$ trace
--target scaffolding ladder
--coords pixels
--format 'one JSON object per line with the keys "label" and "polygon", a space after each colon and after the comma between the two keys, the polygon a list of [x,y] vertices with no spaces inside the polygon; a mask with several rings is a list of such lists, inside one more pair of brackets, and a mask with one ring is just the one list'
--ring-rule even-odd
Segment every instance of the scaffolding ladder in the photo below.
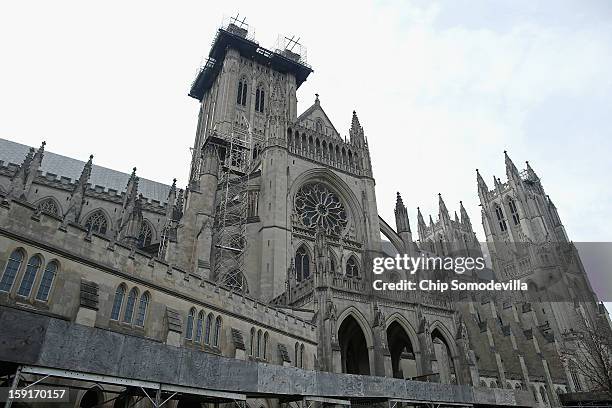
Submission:
{"label": "scaffolding ladder", "polygon": [[248,286],[244,275],[245,255],[248,243],[246,235],[246,230],[248,211],[248,187],[250,175],[257,163],[252,156],[252,149],[253,140],[251,127],[247,124],[247,132],[232,132],[227,141],[224,157],[220,157],[221,163],[213,232],[213,277],[220,284],[238,292],[248,293]]}

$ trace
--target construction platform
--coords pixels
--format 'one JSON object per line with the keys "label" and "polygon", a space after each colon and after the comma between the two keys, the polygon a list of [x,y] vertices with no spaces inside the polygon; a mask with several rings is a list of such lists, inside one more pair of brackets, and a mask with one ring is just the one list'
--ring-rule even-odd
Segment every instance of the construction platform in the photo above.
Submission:
{"label": "construction platform", "polygon": [[19,373],[66,380],[69,385],[75,380],[121,386],[144,393],[159,407],[161,403],[179,397],[201,397],[203,401],[227,402],[232,401],[244,401],[248,398],[264,398],[277,399],[281,402],[300,401],[318,402],[323,405],[365,405],[373,402],[388,403],[390,408],[402,402],[413,405],[464,406],[536,406],[530,392],[517,390],[482,388],[380,377],[331,373],[234,359],[187,348],[170,346],[153,340],[86,326],[31,311],[0,306],[0,375]]}

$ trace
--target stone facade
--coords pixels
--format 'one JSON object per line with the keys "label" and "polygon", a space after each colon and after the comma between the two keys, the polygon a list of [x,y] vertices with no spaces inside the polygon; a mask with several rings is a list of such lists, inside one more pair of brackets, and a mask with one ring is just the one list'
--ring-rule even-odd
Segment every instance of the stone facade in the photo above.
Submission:
{"label": "stone facade", "polygon": [[[454,302],[451,298],[418,292],[378,293],[372,289],[372,258],[385,255],[385,235],[396,253],[481,257],[482,251],[465,207],[451,217],[441,195],[438,219],[427,224],[419,210],[417,215],[418,239],[413,238],[406,208],[398,192],[395,230],[378,216],[373,170],[365,131],[354,111],[348,136],[343,138],[325,114],[318,96],[311,107],[298,116],[296,91],[312,70],[296,55],[265,51],[234,26],[218,32],[211,54],[215,58],[199,74],[190,93],[201,103],[188,184],[184,190],[139,178],[93,165],[92,157],[75,172],[75,160],[34,149],[0,139],[0,193],[4,198],[0,210],[0,305],[36,311],[85,325],[233,358],[313,370],[422,380],[476,387],[530,389],[541,406],[558,404],[557,393],[576,390],[581,379],[561,362],[559,347],[574,318],[587,318],[597,310],[596,299],[578,304],[531,303],[517,299]],[[552,267],[561,250],[570,251],[579,265],[556,211],[530,166],[520,174],[506,155],[508,183],[495,179],[495,190],[490,192],[478,173],[478,187],[487,242],[493,261],[493,272],[501,281],[515,276],[505,272],[540,262],[538,247],[552,248],[545,267]],[[528,240],[535,243],[519,259],[508,259],[508,246]],[[579,285],[564,284],[591,292],[584,270],[572,275]],[[221,244],[223,233],[232,230],[238,235],[229,248]],[[234,255],[234,269],[221,270],[218,265]],[[236,198],[226,196],[235,185],[243,186]],[[544,291],[545,283],[534,278],[529,283]],[[244,204],[244,213],[231,212]],[[499,220],[496,210],[503,205]]]}

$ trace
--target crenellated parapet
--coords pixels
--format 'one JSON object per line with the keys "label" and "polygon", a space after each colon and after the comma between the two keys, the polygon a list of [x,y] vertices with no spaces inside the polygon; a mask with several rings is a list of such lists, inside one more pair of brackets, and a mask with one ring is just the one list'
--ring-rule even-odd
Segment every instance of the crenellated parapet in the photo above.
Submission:
{"label": "crenellated parapet", "polygon": [[292,124],[287,131],[287,147],[290,153],[297,155],[316,162],[330,166],[336,169],[356,175],[363,176],[371,176],[371,172],[368,167],[362,164],[364,159],[369,160],[369,153],[367,153],[367,147],[360,146],[348,140],[343,139],[335,135],[325,135],[312,129],[307,128],[298,124]]}
{"label": "crenellated parapet", "polygon": [[[28,253],[38,251],[46,259],[56,259],[60,266],[55,291],[45,308],[51,312],[70,320],[75,318],[79,304],[71,301],[78,298],[79,285],[72,284],[83,280],[96,283],[100,286],[100,299],[99,310],[95,319],[96,325],[108,326],[112,299],[117,284],[124,282],[129,286],[136,285],[151,294],[151,301],[157,305],[151,308],[151,313],[164,313],[165,298],[185,321],[189,309],[194,306],[219,312],[229,322],[234,320],[258,325],[280,333],[292,333],[293,338],[314,344],[316,340],[313,324],[293,313],[272,307],[245,294],[232,291],[213,281],[174,266],[163,260],[125,244],[114,241],[106,236],[85,229],[77,224],[62,225],[62,220],[50,215],[37,213],[35,208],[19,201],[5,201],[0,208],[0,257],[5,258],[15,247],[24,248]],[[162,325],[164,315],[151,315],[151,321],[155,323],[142,334],[165,341],[166,332]],[[289,338],[285,343],[290,345]]]}

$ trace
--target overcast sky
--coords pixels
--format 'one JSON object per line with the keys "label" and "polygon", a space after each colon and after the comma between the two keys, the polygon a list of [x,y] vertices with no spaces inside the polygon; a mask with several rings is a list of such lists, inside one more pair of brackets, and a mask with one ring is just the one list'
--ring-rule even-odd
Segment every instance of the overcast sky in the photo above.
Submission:
{"label": "overcast sky", "polygon": [[447,1],[313,2],[293,6],[290,2],[183,1],[177,2],[137,1],[39,1],[1,2],[0,14],[0,137],[36,146],[46,139],[48,150],[84,160],[93,152],[96,164],[128,172],[136,165],[140,176],[169,184],[174,176],[185,185],[199,104],[186,94],[223,18],[241,12],[261,46],[273,48],[279,34],[300,36],[314,72],[298,91],[300,111],[307,109],[318,91],[323,107],[340,132],[347,136],[352,110],[356,109],[369,141],[376,176],[379,213],[393,225],[394,192],[401,191],[416,233],[416,207],[437,216],[437,193],[441,192],[451,212],[463,200],[482,240],[475,174],[478,167],[491,188],[493,175],[505,179],[503,152],[506,148],[520,169],[528,159],[558,208],[572,241],[612,241],[612,193],[610,178],[612,171],[612,1],[501,1],[451,0]]}

